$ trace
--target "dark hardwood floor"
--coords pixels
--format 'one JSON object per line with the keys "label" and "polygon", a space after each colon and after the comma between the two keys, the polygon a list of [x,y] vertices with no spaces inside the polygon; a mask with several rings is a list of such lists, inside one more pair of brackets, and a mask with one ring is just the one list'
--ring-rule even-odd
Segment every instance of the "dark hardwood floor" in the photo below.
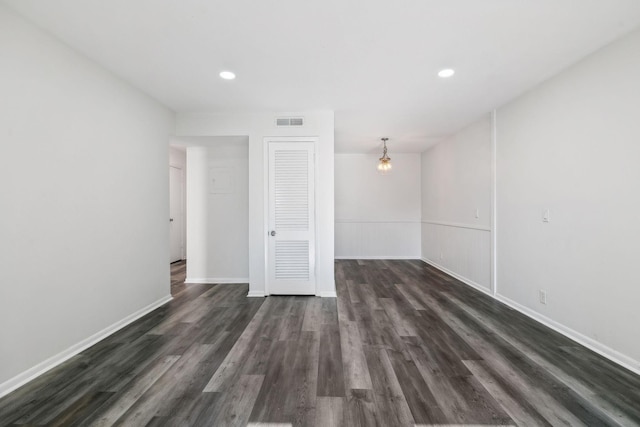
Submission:
{"label": "dark hardwood floor", "polygon": [[111,425],[134,426],[154,425],[219,426],[272,425],[359,426],[480,425],[560,426],[640,425],[640,377],[624,369],[429,266],[419,261],[336,261],[337,298],[292,297],[246,298],[247,285],[183,285],[185,263],[172,264],[172,290],[174,300],[0,400],[0,425]]}

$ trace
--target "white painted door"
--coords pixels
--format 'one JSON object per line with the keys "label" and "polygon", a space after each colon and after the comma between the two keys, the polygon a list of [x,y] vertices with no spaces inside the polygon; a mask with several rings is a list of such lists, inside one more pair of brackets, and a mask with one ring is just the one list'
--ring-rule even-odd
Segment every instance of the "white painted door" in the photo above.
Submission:
{"label": "white painted door", "polygon": [[314,160],[315,144],[311,142],[269,142],[268,149],[268,289],[269,294],[306,295],[315,295],[315,233]]}
{"label": "white painted door", "polygon": [[170,234],[170,262],[174,262],[183,259],[183,226],[184,222],[183,215],[183,169],[170,166],[170,216],[169,220]]}

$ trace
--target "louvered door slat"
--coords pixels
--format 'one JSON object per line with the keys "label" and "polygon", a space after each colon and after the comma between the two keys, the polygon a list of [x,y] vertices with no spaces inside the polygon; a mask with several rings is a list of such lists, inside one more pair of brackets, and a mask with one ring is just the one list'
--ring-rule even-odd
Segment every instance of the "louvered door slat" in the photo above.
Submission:
{"label": "louvered door slat", "polygon": [[[294,231],[307,231],[309,226],[308,192],[308,177],[309,173],[308,166],[308,152],[304,150],[287,150],[281,149],[274,152],[275,182],[275,225],[276,231],[290,230]],[[276,258],[279,256],[276,248]],[[278,258],[275,265],[278,266]]]}

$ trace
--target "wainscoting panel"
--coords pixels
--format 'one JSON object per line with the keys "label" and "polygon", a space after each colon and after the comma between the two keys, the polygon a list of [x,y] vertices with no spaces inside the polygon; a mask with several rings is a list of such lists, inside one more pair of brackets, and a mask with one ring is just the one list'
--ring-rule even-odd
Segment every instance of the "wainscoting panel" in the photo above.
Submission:
{"label": "wainscoting panel", "polygon": [[472,285],[490,291],[491,287],[491,261],[490,257],[491,251],[491,233],[489,229],[472,225],[458,224],[451,224],[440,222],[422,221],[422,257],[425,261],[452,273]]}
{"label": "wainscoting panel", "polygon": [[336,220],[335,229],[335,258],[340,259],[420,259],[420,229],[421,225],[419,221],[398,221],[392,222],[358,221]]}

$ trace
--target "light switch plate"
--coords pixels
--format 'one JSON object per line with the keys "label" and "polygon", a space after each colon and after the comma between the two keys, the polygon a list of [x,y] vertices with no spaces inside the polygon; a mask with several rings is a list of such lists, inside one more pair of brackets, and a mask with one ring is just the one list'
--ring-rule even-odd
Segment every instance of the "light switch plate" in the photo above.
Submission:
{"label": "light switch plate", "polygon": [[547,303],[547,295],[546,291],[542,290],[539,290],[539,297],[540,303],[546,305]]}

